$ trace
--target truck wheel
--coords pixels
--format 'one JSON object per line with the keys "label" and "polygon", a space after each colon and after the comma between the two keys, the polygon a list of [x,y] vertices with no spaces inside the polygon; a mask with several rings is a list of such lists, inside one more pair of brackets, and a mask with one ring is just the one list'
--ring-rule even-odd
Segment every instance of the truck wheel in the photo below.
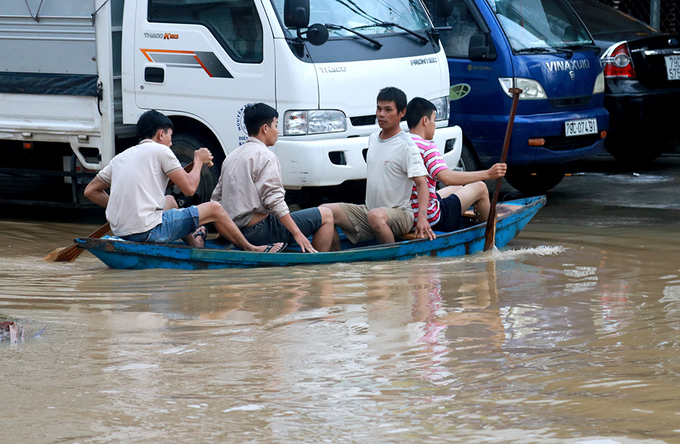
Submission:
{"label": "truck wheel", "polygon": [[509,184],[527,196],[540,195],[551,189],[561,182],[565,175],[567,168],[567,164],[547,164],[543,165],[517,166],[509,166],[505,177]]}
{"label": "truck wheel", "polygon": [[460,159],[454,170],[466,172],[467,171],[476,171],[482,168],[473,150],[467,142],[464,142],[463,145]]}
{"label": "truck wheel", "polygon": [[48,176],[27,176],[4,174],[0,174],[0,196],[7,198],[16,198],[31,195],[35,195],[48,191],[59,185],[53,179]]}
{"label": "truck wheel", "polygon": [[170,194],[174,196],[177,202],[180,207],[187,207],[209,201],[220,174],[222,160],[224,156],[219,153],[196,137],[192,135],[180,134],[173,137],[173,143],[171,148],[182,165],[185,166],[194,160],[194,151],[202,147],[205,147],[210,149],[214,156],[213,167],[209,167],[204,165],[201,171],[201,180],[196,192],[193,196],[184,196],[176,185],[170,189]]}

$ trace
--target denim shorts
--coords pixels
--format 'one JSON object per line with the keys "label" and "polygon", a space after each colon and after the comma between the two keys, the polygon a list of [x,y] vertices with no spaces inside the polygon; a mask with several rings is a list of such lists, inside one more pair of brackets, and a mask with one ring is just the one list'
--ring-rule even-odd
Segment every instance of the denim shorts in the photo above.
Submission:
{"label": "denim shorts", "polygon": [[162,222],[150,230],[142,233],[138,233],[120,237],[123,239],[135,242],[166,243],[173,242],[186,236],[194,232],[199,227],[199,213],[196,206],[192,206],[188,208],[172,209],[162,212]]}
{"label": "denim shorts", "polygon": [[[292,234],[276,217],[270,215],[250,226],[240,229],[247,241],[254,245],[265,245],[277,242],[284,242],[291,244],[296,242]],[[290,215],[302,233],[306,236],[313,235],[322,226],[322,219],[319,209],[315,207],[293,212]]]}

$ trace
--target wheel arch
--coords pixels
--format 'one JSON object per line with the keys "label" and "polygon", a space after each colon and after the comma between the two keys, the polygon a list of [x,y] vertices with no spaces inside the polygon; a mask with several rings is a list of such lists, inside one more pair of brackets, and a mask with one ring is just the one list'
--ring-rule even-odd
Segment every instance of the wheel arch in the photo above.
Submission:
{"label": "wheel arch", "polygon": [[215,165],[221,168],[222,163],[226,156],[227,152],[223,144],[216,134],[215,131],[204,123],[192,117],[180,115],[168,116],[173,122],[175,134],[182,134],[191,135],[203,142],[212,153],[214,157],[214,161]]}

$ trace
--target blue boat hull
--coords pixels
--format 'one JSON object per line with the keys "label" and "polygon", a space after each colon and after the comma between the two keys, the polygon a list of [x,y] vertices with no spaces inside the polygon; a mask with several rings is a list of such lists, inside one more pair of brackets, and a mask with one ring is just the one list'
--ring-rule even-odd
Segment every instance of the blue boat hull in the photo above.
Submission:
{"label": "blue boat hull", "polygon": [[[114,238],[102,239],[88,238],[76,239],[78,246],[88,250],[108,266],[117,269],[148,269],[159,268],[195,270],[208,269],[267,267],[371,261],[404,260],[427,255],[440,257],[459,256],[475,253],[483,250],[486,224],[482,223],[451,233],[439,233],[435,240],[422,239],[410,240],[389,244],[351,248],[337,252],[315,253],[286,252],[280,253],[257,253],[219,247],[203,248],[193,248],[180,244],[149,244],[124,241]],[[505,212],[499,211],[496,227],[495,246],[500,248],[506,245],[524,228],[546,201],[544,196],[504,202]]]}

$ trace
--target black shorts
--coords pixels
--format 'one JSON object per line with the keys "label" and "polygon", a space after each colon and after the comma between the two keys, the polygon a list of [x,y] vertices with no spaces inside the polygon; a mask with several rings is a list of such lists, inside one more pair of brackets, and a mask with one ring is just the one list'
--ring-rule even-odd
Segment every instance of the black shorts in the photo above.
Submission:
{"label": "black shorts", "polygon": [[[277,242],[284,242],[291,244],[296,242],[293,236],[283,224],[275,216],[269,215],[252,226],[241,229],[244,236],[252,245],[265,245]],[[322,226],[322,219],[319,209],[315,207],[302,210],[290,213],[290,215],[302,233],[306,236],[313,235]]]}
{"label": "black shorts", "polygon": [[457,231],[460,227],[462,209],[460,200],[456,194],[452,194],[443,200],[437,192],[437,197],[439,201],[441,214],[439,222],[431,228],[436,231],[447,232]]}

